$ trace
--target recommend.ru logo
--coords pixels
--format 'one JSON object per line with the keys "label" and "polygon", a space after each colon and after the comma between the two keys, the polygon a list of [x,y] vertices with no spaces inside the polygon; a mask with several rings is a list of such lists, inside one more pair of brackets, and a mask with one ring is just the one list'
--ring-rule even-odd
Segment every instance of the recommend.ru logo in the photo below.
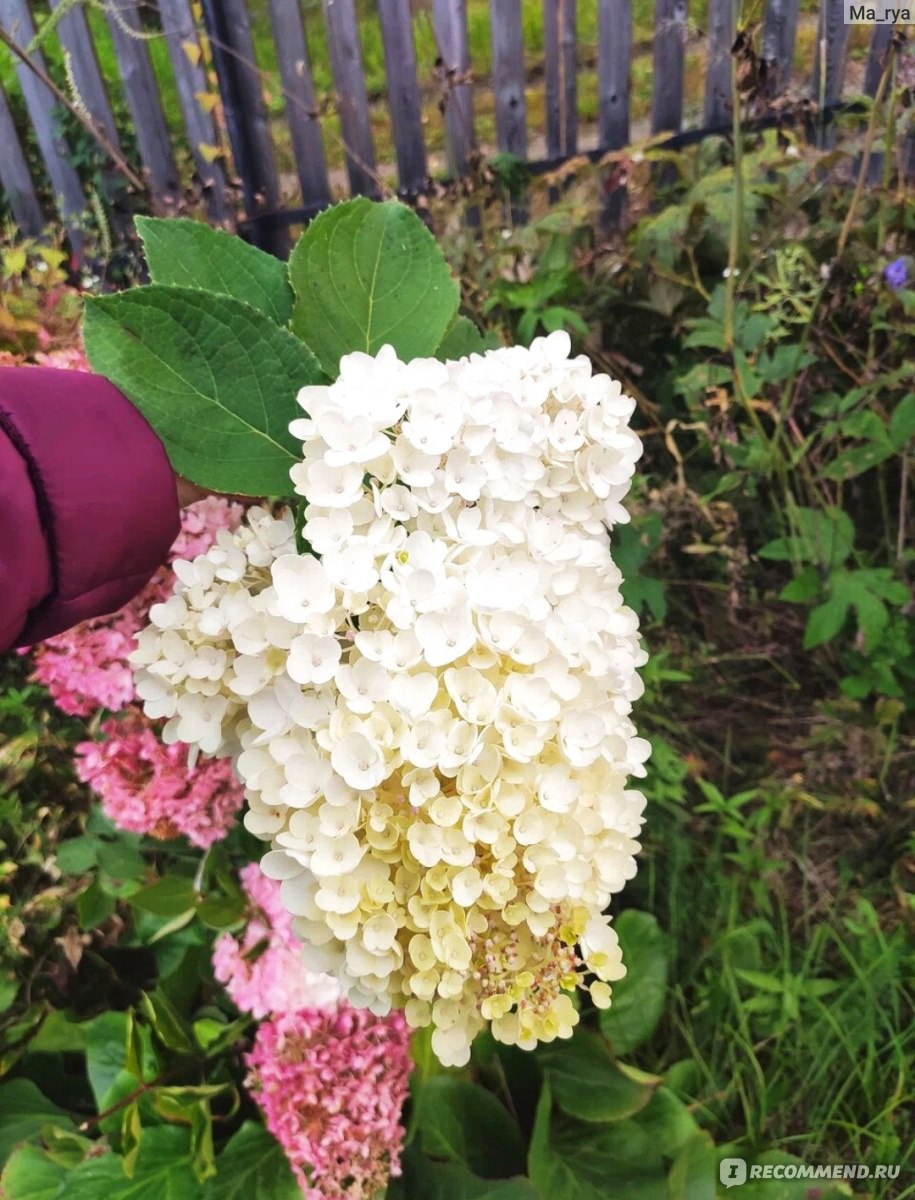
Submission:
{"label": "recommend.ru logo", "polygon": [[727,1188],[744,1183],[747,1179],[748,1174],[746,1161],[741,1158],[726,1158],[721,1161],[719,1168],[719,1180]]}
{"label": "recommend.ru logo", "polygon": [[821,1181],[852,1180],[893,1180],[899,1177],[901,1167],[897,1164],[839,1164],[773,1163],[748,1165],[744,1158],[731,1157],[721,1160],[719,1167],[719,1181],[727,1189],[751,1181],[800,1179]]}

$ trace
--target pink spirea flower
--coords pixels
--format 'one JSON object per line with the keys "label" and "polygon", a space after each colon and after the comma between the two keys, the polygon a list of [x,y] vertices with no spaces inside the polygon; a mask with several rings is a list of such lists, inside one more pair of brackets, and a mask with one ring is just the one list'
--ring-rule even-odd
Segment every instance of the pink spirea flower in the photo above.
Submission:
{"label": "pink spirea flower", "polygon": [[274,1017],[260,1025],[246,1061],[250,1071],[248,1086],[263,1113],[266,1126],[281,1144],[300,1181],[306,1200],[368,1200],[383,1192],[389,1177],[400,1175],[400,1155],[404,1134],[400,1119],[410,1071],[407,1026],[400,1010],[382,1018],[344,1003],[332,1012],[309,1009]]}
{"label": "pink spirea flower", "polygon": [[306,1008],[330,1008],[339,998],[339,984],[329,976],[309,972],[303,964],[300,943],[293,932],[293,918],[280,900],[280,884],[264,875],[257,863],[251,863],[240,871],[240,880],[251,908],[247,925],[239,938],[229,933],[222,934],[215,944],[212,960],[215,974],[237,1007],[260,1020],[272,1014],[282,1014]]}
{"label": "pink spirea flower", "polygon": [[105,740],[79,743],[74,754],[77,776],[97,793],[108,816],[119,828],[165,839],[181,835],[202,849],[225,837],[243,803],[243,791],[233,775],[228,759],[201,759],[192,770],[187,764],[188,747],[182,744],[163,745],[156,732],[137,709],[128,709],[125,715],[106,720],[100,727]]}
{"label": "pink spirea flower", "polygon": [[[84,622],[38,645],[34,651],[32,680],[47,687],[57,707],[69,715],[88,717],[99,708],[117,712],[135,698],[133,675],[126,658],[135,647],[135,636],[145,623],[150,606],[169,597],[173,580],[172,571],[164,565],[137,596],[116,613]],[[169,554],[169,562],[179,558],[192,558],[208,549],[220,529],[236,529],[243,513],[242,506],[218,497],[208,497],[184,509],[181,530]]]}

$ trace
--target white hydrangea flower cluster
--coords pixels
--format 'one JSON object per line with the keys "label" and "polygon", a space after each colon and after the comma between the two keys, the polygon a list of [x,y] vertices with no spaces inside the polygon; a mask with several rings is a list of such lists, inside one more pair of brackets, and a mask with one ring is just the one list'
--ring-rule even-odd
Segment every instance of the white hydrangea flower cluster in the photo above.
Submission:
{"label": "white hydrangea flower cluster", "polygon": [[466,1063],[473,1035],[489,1020],[496,1038],[527,1047],[570,1033],[578,1018],[572,994],[588,975],[595,1002],[609,1004],[611,982],[624,974],[617,938],[602,909],[633,874],[644,799],[626,780],[643,774],[649,748],[628,717],[641,688],[637,616],[622,603],[607,528],[628,518],[621,504],[641,448],[627,424],[635,403],[557,333],[526,348],[502,349],[448,363],[425,359],[401,364],[391,349],[346,356],[333,386],[304,388],[298,399],[309,416],[291,424],[305,455],[291,472],[296,492],[308,501],[302,533],[315,554],[298,554],[292,518],[254,508],[246,525],[191,563],[174,564],[180,582],[172,598],[154,609],[137,651],[138,689],[151,716],[168,718],[165,736],[212,754],[232,754],[248,797],[247,827],[273,844],[261,867],[281,884],[311,969],[336,974],[352,1001],[381,1013],[400,1005],[414,1028],[434,1024],[433,1049],[446,1065]]}

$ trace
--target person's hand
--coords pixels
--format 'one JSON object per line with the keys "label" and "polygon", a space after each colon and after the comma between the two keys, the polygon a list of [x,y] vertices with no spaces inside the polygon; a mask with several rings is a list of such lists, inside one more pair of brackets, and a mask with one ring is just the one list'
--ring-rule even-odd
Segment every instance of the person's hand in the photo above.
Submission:
{"label": "person's hand", "polygon": [[248,506],[254,503],[262,502],[263,498],[240,494],[219,492],[196,484],[176,473],[175,478],[178,501],[181,508],[185,508],[192,504],[209,496],[214,495],[233,502]]}
{"label": "person's hand", "polygon": [[208,489],[199,486],[181,476],[176,474],[176,487],[179,505],[182,509],[197,501],[206,498],[210,493]]}

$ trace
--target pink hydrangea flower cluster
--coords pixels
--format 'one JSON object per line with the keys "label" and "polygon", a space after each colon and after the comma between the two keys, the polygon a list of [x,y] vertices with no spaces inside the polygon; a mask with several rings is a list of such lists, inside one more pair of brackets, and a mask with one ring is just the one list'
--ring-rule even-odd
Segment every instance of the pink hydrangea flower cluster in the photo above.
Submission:
{"label": "pink hydrangea flower cluster", "polygon": [[222,934],[215,944],[212,961],[216,978],[224,985],[235,1006],[261,1020],[273,1013],[288,1013],[307,1008],[329,1008],[335,1004],[340,994],[339,984],[331,977],[307,971],[302,960],[301,945],[293,931],[293,917],[281,902],[279,884],[265,876],[256,862],[245,866],[240,873],[240,881],[251,906],[249,917],[240,941],[230,933]]}
{"label": "pink hydrangea flower cluster", "polygon": [[134,637],[143,624],[144,611],[148,608],[147,587],[141,595],[110,617],[89,620],[43,642],[34,649],[34,670],[30,679],[45,686],[59,709],[72,716],[89,717],[99,708],[118,711],[133,700],[135,695],[133,675],[126,656],[134,649]]}
{"label": "pink hydrangea flower cluster", "polygon": [[[99,708],[117,712],[135,699],[134,678],[126,659],[135,647],[135,636],[146,623],[149,610],[153,604],[166,600],[171,593],[174,577],[170,568],[164,565],[137,596],[116,613],[84,622],[42,643],[34,649],[32,680],[47,687],[56,705],[68,715],[89,717]],[[181,530],[169,553],[169,561],[194,558],[208,549],[221,529],[234,530],[241,521],[243,506],[218,497],[208,497],[188,507],[183,513]]]}
{"label": "pink hydrangea flower cluster", "polygon": [[105,812],[120,829],[167,839],[182,835],[199,848],[206,848],[227,835],[244,798],[227,759],[200,760],[192,769],[187,764],[187,747],[180,744],[164,745],[153,727],[136,709],[129,709],[123,716],[107,719],[101,726],[103,741],[85,741],[76,746],[75,766],[78,777],[98,794]]}
{"label": "pink hydrangea flower cluster", "polygon": [[248,1085],[264,1115],[266,1126],[283,1147],[301,1183],[306,1200],[371,1200],[400,1169],[400,1153],[404,1132],[399,1120],[411,1068],[407,1025],[400,1011],[382,1018],[341,1001],[339,984],[329,976],[312,974],[305,968],[292,917],[281,902],[280,883],[265,876],[255,862],[242,869],[240,879],[251,908],[242,934],[222,934],[213,950],[213,969],[237,1007],[262,1020],[246,1061],[250,1071]]}
{"label": "pink hydrangea flower cluster", "polygon": [[306,1200],[369,1200],[383,1193],[389,1178],[400,1175],[400,1152],[405,1132],[399,1120],[411,1068],[404,1014],[398,1010],[383,1018],[343,1003],[333,1011],[310,1009],[274,1017],[260,1025],[247,1063],[251,1073],[247,1083],[264,1115],[266,1126],[281,1144],[300,1181]]}

